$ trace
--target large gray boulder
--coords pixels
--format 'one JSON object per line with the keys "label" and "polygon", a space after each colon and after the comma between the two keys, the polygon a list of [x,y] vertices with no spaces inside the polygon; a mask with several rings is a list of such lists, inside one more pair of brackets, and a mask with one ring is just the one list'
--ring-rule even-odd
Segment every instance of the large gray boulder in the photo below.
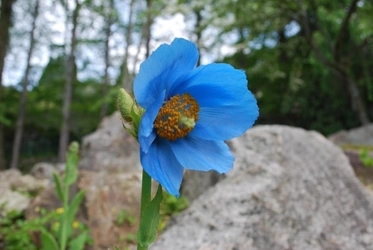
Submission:
{"label": "large gray boulder", "polygon": [[110,116],[104,118],[96,131],[82,138],[81,152],[80,169],[98,171],[103,171],[112,173],[125,172],[141,172],[141,167],[139,159],[139,146],[135,139],[123,128],[119,112],[115,112]]}
{"label": "large gray boulder", "polygon": [[373,249],[373,197],[371,191],[365,189],[356,178],[346,157],[339,148],[318,133],[284,126],[259,126],[250,130],[242,137],[232,140],[232,148],[236,157],[235,167],[224,179],[198,197],[189,208],[173,219],[172,223],[150,248],[152,250],[234,250],[268,250],[295,249],[304,250],[333,249],[360,250]]}

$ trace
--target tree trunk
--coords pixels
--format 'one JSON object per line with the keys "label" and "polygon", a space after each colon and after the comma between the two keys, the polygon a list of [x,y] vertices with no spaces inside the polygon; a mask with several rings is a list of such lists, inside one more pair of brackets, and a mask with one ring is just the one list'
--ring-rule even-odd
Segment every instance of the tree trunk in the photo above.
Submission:
{"label": "tree trunk", "polygon": [[151,31],[151,26],[153,22],[153,16],[151,12],[152,6],[152,0],[146,0],[147,6],[147,15],[144,33],[145,35],[146,54],[145,57],[148,58],[150,54],[150,49]]}
{"label": "tree trunk", "polygon": [[28,90],[27,89],[29,77],[29,73],[31,66],[31,59],[35,43],[35,38],[36,20],[38,16],[39,0],[36,0],[33,16],[33,20],[32,27],[30,34],[30,41],[26,68],[22,85],[22,92],[20,102],[20,107],[16,125],[16,129],[13,144],[12,153],[12,157],[10,167],[14,169],[18,168],[19,156],[20,151],[23,132],[24,122],[26,110],[27,94]]}
{"label": "tree trunk", "polygon": [[195,9],[194,12],[196,16],[196,19],[195,30],[197,38],[196,42],[198,50],[200,55],[198,58],[197,66],[199,66],[201,63],[201,55],[200,51],[202,46],[202,31],[201,27],[202,19],[202,13],[201,15],[202,10],[198,8],[199,9]]}
{"label": "tree trunk", "polygon": [[346,79],[348,86],[351,99],[351,101],[353,108],[356,112],[362,125],[366,125],[370,123],[366,110],[361,97],[360,92],[354,80],[350,78],[346,75]]}
{"label": "tree trunk", "polygon": [[[14,0],[1,0],[0,15],[0,106],[2,103],[2,75],[4,67],[4,61],[6,53],[8,43],[9,39],[9,29],[11,25],[12,5],[14,2]],[[4,142],[3,125],[0,121],[0,170],[6,167],[5,161],[4,148]],[[0,109],[0,113],[1,111],[3,109]],[[2,116],[1,112],[0,116]]]}
{"label": "tree trunk", "polygon": [[107,25],[105,31],[106,38],[105,43],[105,65],[102,90],[103,99],[103,103],[101,107],[100,116],[101,119],[107,115],[108,107],[107,96],[109,81],[109,77],[108,70],[110,66],[110,49],[109,45],[111,33],[111,28],[113,21],[114,0],[110,0],[108,13],[107,14],[106,19],[106,23]]}
{"label": "tree trunk", "polygon": [[69,57],[67,62],[66,71],[66,80],[64,97],[63,110],[63,118],[60,135],[59,143],[58,162],[65,162],[65,155],[68,145],[69,141],[70,125],[69,127],[71,113],[70,108],[72,100],[73,83],[76,77],[75,70],[75,57],[76,39],[77,21],[79,13],[80,5],[79,0],[75,0],[76,6],[73,12],[72,21],[73,26],[71,32],[70,50]]}
{"label": "tree trunk", "polygon": [[[132,22],[133,10],[133,8],[135,0],[131,0],[130,5],[126,34],[125,38],[126,40],[126,44],[123,62],[122,69],[122,76],[121,83],[122,87],[126,89],[129,92],[133,91],[132,90],[132,84],[133,78],[130,73],[128,69],[128,60],[129,56],[128,55],[129,51],[129,47],[131,43]],[[141,46],[138,48],[138,52],[140,50]],[[136,58],[134,63],[135,65],[136,63]],[[138,43],[141,44],[141,43],[142,42]]]}

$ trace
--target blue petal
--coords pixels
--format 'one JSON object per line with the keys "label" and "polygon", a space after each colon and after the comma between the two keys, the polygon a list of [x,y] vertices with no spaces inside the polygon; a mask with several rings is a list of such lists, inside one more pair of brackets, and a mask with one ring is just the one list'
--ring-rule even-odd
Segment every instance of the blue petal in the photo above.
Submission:
{"label": "blue petal", "polygon": [[200,110],[198,114],[198,120],[195,127],[190,133],[191,136],[203,138],[209,140],[227,140],[242,135],[249,128],[253,125],[259,114],[259,110],[257,105],[256,100],[250,91],[247,90],[244,96],[231,105],[221,106],[218,105],[209,107],[200,107]]}
{"label": "blue petal", "polygon": [[142,151],[147,152],[151,143],[153,142],[156,136],[156,134],[154,130],[154,122],[158,113],[160,108],[162,107],[165,97],[165,91],[162,91],[152,105],[149,107],[143,115],[141,120],[139,129],[138,138],[141,148]]}
{"label": "blue petal", "polygon": [[[161,91],[165,90],[167,91],[174,82],[178,78],[185,73],[194,68],[198,60],[199,54],[195,44],[185,39],[177,38],[170,45],[166,44],[162,45],[150,55],[148,59],[141,64],[139,72],[134,81],[134,94],[137,101],[143,108],[147,109],[155,100]],[[168,96],[168,92],[166,92],[166,96]]]}
{"label": "blue petal", "polygon": [[148,153],[140,152],[141,163],[144,169],[150,176],[161,184],[169,193],[179,197],[179,191],[182,180],[183,174],[183,168],[178,161],[175,156],[170,147],[169,142],[161,138],[157,138],[150,147]]}
{"label": "blue petal", "polygon": [[229,105],[237,103],[247,91],[247,80],[244,71],[235,69],[231,66],[227,64],[211,64],[207,65],[201,66],[197,68],[180,77],[171,88],[170,93],[172,96],[177,94],[190,93],[197,101],[200,106],[207,107],[213,107],[219,105]]}
{"label": "blue petal", "polygon": [[241,70],[237,70],[227,64],[210,64],[205,66],[201,66],[180,77],[172,87],[170,93],[173,95],[177,94],[190,93],[196,100],[200,107],[199,118],[194,129],[189,134],[209,140],[227,140],[239,136],[252,126],[259,114],[258,106],[254,97],[247,88],[247,81],[245,73]]}
{"label": "blue petal", "polygon": [[229,147],[222,141],[211,141],[198,138],[195,138],[191,136],[186,137],[170,143],[172,149],[177,159],[181,164],[184,168],[192,170],[205,171],[214,170],[220,173],[225,173],[229,171],[233,166],[234,158],[230,152]]}

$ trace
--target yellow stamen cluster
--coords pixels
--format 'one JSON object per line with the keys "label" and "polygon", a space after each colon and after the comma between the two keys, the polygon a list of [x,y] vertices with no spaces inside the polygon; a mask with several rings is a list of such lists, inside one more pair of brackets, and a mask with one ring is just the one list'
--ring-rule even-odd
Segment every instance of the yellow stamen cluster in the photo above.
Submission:
{"label": "yellow stamen cluster", "polygon": [[176,140],[176,139],[185,137],[194,127],[196,122],[198,119],[199,106],[195,99],[188,93],[180,95],[176,95],[171,98],[161,107],[157,116],[154,123],[154,127],[156,131],[159,136],[172,141]]}

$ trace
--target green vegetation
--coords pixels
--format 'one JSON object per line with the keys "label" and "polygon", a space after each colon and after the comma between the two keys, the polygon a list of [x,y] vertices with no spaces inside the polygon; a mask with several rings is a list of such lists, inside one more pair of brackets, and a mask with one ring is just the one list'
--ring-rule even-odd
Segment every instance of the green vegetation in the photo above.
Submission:
{"label": "green vegetation", "polygon": [[373,167],[373,158],[369,156],[369,151],[366,149],[362,149],[359,154],[361,162],[363,163],[365,167]]}
{"label": "green vegetation", "polygon": [[119,226],[126,222],[129,223],[130,226],[133,226],[135,222],[136,218],[132,215],[131,216],[131,212],[125,209],[123,209],[118,213],[116,223]]}
{"label": "green vegetation", "polygon": [[[163,190],[163,199],[160,205],[160,214],[161,216],[157,231],[160,233],[163,231],[172,215],[176,215],[185,209],[189,206],[189,202],[186,197],[181,196],[177,198],[173,195],[170,194]],[[130,233],[123,236],[119,239],[119,244],[113,248],[117,249],[125,250],[129,249],[128,244],[132,244],[133,245],[137,244],[137,235]],[[130,211],[123,209],[118,213],[116,223],[117,226],[120,226],[124,223],[129,223],[130,226],[135,226],[136,219],[131,215]]]}
{"label": "green vegetation", "polygon": [[0,221],[0,235],[3,240],[5,245],[4,250],[35,249],[52,250],[63,250],[67,249],[76,250],[82,250],[86,244],[92,244],[92,240],[88,234],[89,230],[84,224],[80,223],[76,220],[76,214],[80,204],[84,196],[84,190],[80,191],[70,200],[69,197],[69,187],[77,181],[77,173],[78,153],[79,145],[74,141],[70,146],[67,156],[67,160],[64,177],[62,178],[54,173],[54,178],[57,196],[62,202],[64,206],[52,211],[48,211],[42,208],[35,207],[35,212],[39,215],[34,218],[29,220],[25,219],[23,214],[18,212],[9,212],[6,217]]}

